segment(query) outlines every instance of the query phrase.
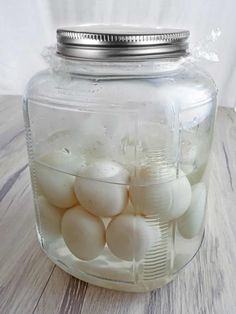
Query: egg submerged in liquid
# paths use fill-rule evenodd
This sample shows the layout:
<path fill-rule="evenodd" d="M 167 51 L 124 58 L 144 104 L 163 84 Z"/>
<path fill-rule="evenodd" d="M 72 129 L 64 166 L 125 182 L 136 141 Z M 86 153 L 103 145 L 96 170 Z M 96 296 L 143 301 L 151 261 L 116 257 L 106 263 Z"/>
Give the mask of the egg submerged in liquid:
<path fill-rule="evenodd" d="M 84 166 L 84 160 L 68 152 L 64 151 L 56 151 L 43 156 L 39 161 L 41 162 L 36 164 L 36 179 L 40 189 L 42 193 L 46 198 L 50 204 L 60 208 L 70 208 L 78 203 L 74 191 L 74 185 L 75 177 L 71 174 L 77 173 L 80 168 Z"/>
<path fill-rule="evenodd" d="M 205 210 L 206 200 L 206 188 L 205 184 L 202 182 L 192 186 L 192 199 L 191 204 L 187 211 L 177 220 L 177 224 L 179 232 L 184 238 L 189 239 L 190 239 L 198 235 L 200 231 L 204 221 Z"/>
<path fill-rule="evenodd" d="M 79 203 L 92 214 L 103 217 L 111 217 L 118 214 L 127 206 L 128 200 L 128 191 L 126 185 L 129 179 L 129 172 L 119 164 L 115 162 L 107 160 L 100 160 L 91 164 L 78 173 L 78 176 L 75 181 L 74 190 Z"/>
<path fill-rule="evenodd" d="M 191 186 L 187 178 L 182 171 L 180 171 L 177 178 L 176 169 L 172 168 L 160 171 L 154 166 L 150 166 L 148 167 L 142 167 L 137 176 L 131 179 L 130 196 L 133 205 L 138 212 L 146 216 L 151 215 L 158 215 L 165 219 L 172 220 L 177 218 L 184 214 L 184 213 L 189 207 L 191 200 Z"/>
<path fill-rule="evenodd" d="M 46 234 L 47 239 L 51 242 L 52 241 L 57 240 L 61 235 L 61 222 L 63 215 L 65 211 L 64 209 L 58 208 L 48 203 L 44 196 L 39 196 L 38 199 L 38 208 L 39 212 L 40 222 L 41 231 Z"/>
<path fill-rule="evenodd" d="M 140 216 L 135 216 L 131 214 L 122 214 L 112 219 L 107 228 L 106 235 L 107 243 L 109 248 L 113 254 L 119 258 L 124 260 L 131 261 L 134 259 L 138 261 L 144 258 L 146 253 L 153 243 L 154 239 L 152 231 L 146 222 L 144 217 Z"/>
<path fill-rule="evenodd" d="M 66 211 L 62 219 L 61 229 L 64 240 L 68 248 L 72 254 L 80 259 L 85 260 L 91 260 L 95 258 L 100 254 L 104 247 L 105 243 L 105 226 L 100 218 L 91 214 L 85 210 L 81 206 L 77 206 Z"/>

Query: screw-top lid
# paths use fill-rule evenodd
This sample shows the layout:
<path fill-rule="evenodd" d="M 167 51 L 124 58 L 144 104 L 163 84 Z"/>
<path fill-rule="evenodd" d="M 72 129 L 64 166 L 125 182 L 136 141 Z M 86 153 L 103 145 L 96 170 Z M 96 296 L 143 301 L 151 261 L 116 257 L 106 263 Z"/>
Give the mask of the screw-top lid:
<path fill-rule="evenodd" d="M 183 56 L 187 54 L 188 44 L 187 40 L 189 36 L 189 31 L 177 29 L 168 29 L 154 28 L 148 29 L 136 27 L 125 26 L 121 27 L 101 26 L 92 25 L 94 26 L 85 26 L 65 28 L 61 28 L 57 30 L 57 53 L 67 57 L 84 59 L 109 60 L 107 59 L 126 60 L 153 58 L 162 58 Z"/>

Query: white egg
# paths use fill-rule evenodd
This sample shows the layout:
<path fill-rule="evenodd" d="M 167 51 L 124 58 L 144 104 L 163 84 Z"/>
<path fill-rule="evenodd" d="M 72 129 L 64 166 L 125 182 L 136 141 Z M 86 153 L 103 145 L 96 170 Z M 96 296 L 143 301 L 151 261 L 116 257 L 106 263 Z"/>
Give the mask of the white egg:
<path fill-rule="evenodd" d="M 84 166 L 84 161 L 80 158 L 64 151 L 57 151 L 49 154 L 41 158 L 40 161 L 42 164 L 36 163 L 36 172 L 37 182 L 42 193 L 47 198 L 48 202 L 57 207 L 64 208 L 70 208 L 78 203 L 74 191 L 74 185 L 75 177 L 71 174 L 76 174 L 80 168 Z"/>
<path fill-rule="evenodd" d="M 43 232 L 43 237 L 47 238 L 48 241 L 53 241 L 57 239 L 61 236 L 61 220 L 63 215 L 65 211 L 64 209 L 58 208 L 48 203 L 46 199 L 42 196 L 41 195 L 38 199 L 38 206 L 40 222 L 40 227 L 42 234 Z"/>
<path fill-rule="evenodd" d="M 204 221 L 205 212 L 206 198 L 206 189 L 205 184 L 201 182 L 192 186 L 192 200 L 189 208 L 177 221 L 178 229 L 181 235 L 185 238 L 189 239 L 194 237 L 199 234 L 200 231 Z"/>
<path fill-rule="evenodd" d="M 146 222 L 144 217 L 140 216 L 136 216 L 129 214 L 122 214 L 112 219 L 107 228 L 106 235 L 107 243 L 109 248 L 113 254 L 121 259 L 129 261 L 135 260 L 138 261 L 144 258 L 146 253 L 151 246 L 154 240 L 154 237 L 151 229 Z"/>
<path fill-rule="evenodd" d="M 72 254 L 80 259 L 85 260 L 91 260 L 95 258 L 100 254 L 104 247 L 105 243 L 105 227 L 101 219 L 91 214 L 85 210 L 81 206 L 77 206 L 73 208 L 68 210 L 67 210 L 62 219 L 61 229 L 64 240 L 68 248 Z"/>
<path fill-rule="evenodd" d="M 147 215 L 159 215 L 163 218 L 170 220 L 180 217 L 189 207 L 191 200 L 191 186 L 187 178 L 182 171 L 179 172 L 179 176 L 176 180 L 176 170 L 172 168 L 159 171 L 154 165 L 150 167 L 143 167 L 138 174 L 137 178 L 131 179 L 130 192 L 130 198 L 135 208 L 140 214 Z"/>
<path fill-rule="evenodd" d="M 126 207 L 128 200 L 128 191 L 126 185 L 129 179 L 129 172 L 119 164 L 115 162 L 107 160 L 101 160 L 95 162 L 78 173 L 80 177 L 76 178 L 74 187 L 75 193 L 81 205 L 94 215 L 105 217 L 115 216 L 121 212 Z"/>

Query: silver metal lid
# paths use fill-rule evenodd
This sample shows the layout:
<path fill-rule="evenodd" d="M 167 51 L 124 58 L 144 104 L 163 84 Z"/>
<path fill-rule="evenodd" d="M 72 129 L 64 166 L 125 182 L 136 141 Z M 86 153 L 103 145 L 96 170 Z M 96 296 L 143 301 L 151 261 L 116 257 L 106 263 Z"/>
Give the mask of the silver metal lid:
<path fill-rule="evenodd" d="M 57 30 L 57 53 L 67 57 L 83 59 L 108 60 L 127 60 L 153 58 L 162 58 L 183 56 L 187 54 L 189 31 L 177 29 L 163 29 L 159 28 L 153 29 L 147 29 L 135 27 L 121 27 L 101 26 L 92 25 L 94 26 L 85 26 L 66 28 L 61 28 Z"/>

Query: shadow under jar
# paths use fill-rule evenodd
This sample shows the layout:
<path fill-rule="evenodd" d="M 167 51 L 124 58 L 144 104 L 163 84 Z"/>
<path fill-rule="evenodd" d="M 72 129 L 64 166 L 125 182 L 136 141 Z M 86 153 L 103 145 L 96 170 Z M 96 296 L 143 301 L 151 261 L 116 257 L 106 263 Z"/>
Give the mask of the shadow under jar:
<path fill-rule="evenodd" d="M 36 74 L 28 84 L 23 104 L 30 167 L 36 214 L 38 239 L 44 251 L 52 261 L 68 273 L 87 282 L 104 287 L 126 291 L 140 292 L 152 290 L 167 284 L 193 257 L 200 247 L 203 237 L 207 193 L 206 170 L 212 139 L 216 108 L 216 87 L 209 75 L 188 60 L 188 31 L 171 29 L 108 28 L 99 26 L 68 28 L 57 30 L 57 53 L 50 55 L 49 69 Z"/>

